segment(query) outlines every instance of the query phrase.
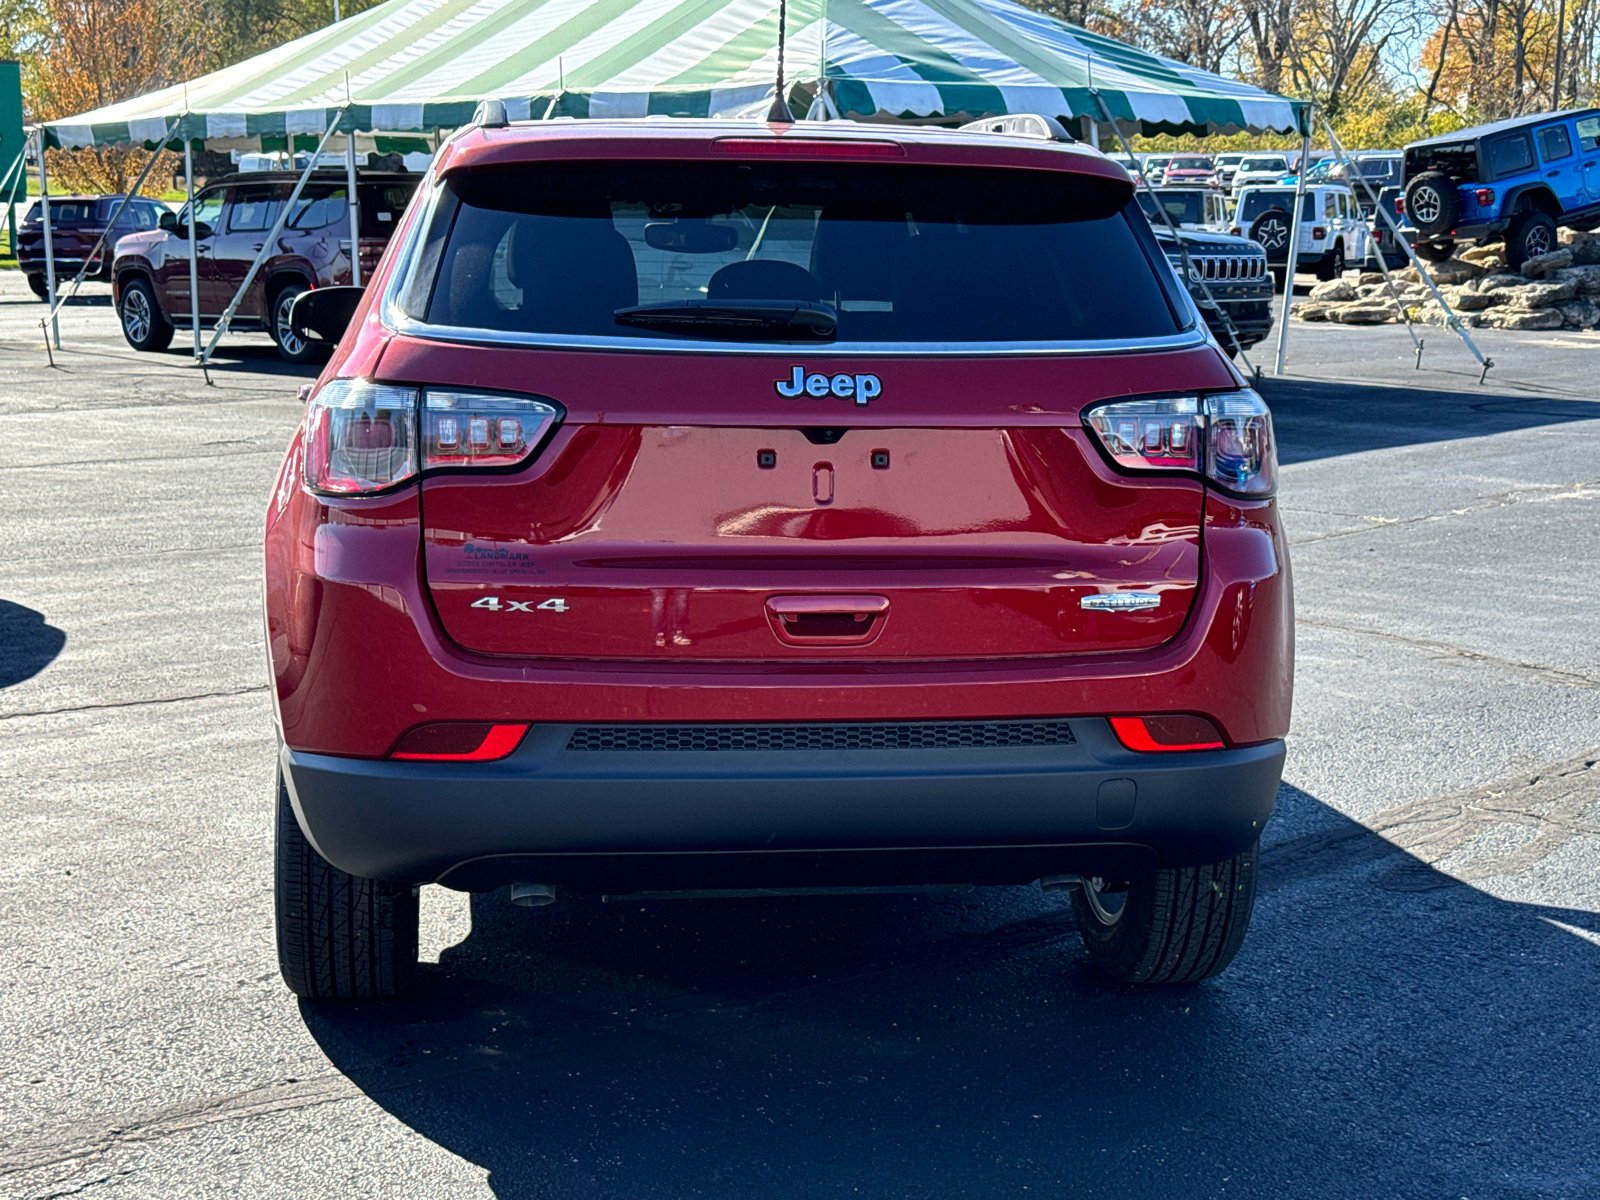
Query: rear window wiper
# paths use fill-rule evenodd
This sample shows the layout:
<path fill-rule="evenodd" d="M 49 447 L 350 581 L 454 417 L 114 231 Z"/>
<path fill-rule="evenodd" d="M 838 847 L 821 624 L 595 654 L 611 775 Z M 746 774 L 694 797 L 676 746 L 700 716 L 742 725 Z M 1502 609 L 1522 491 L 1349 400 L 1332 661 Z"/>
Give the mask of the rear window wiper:
<path fill-rule="evenodd" d="M 784 339 L 811 341 L 833 339 L 837 329 L 837 317 L 832 306 L 820 302 L 788 300 L 742 300 L 732 301 L 688 300 L 644 304 L 616 310 L 613 318 L 619 324 L 698 336 L 709 336 L 725 338 Z"/>

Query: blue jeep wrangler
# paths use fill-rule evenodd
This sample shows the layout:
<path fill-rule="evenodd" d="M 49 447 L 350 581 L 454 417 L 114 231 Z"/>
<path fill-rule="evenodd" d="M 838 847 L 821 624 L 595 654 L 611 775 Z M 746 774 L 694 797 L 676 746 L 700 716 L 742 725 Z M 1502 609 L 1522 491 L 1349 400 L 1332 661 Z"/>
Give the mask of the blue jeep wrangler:
<path fill-rule="evenodd" d="M 1504 237 L 1507 266 L 1516 271 L 1530 258 L 1557 249 L 1557 226 L 1588 230 L 1600 225 L 1600 107 L 1511 118 L 1412 143 L 1404 150 L 1404 212 L 1412 228 L 1405 230 L 1420 257 L 1441 262 L 1452 254 L 1457 238 L 1490 241 Z"/>

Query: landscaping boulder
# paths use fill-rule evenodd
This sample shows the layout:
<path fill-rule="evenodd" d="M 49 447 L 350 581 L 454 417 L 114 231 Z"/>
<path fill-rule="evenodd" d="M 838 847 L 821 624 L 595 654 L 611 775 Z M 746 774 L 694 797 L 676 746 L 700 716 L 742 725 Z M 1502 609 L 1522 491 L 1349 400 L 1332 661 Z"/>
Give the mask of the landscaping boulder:
<path fill-rule="evenodd" d="M 1299 305 L 1293 309 L 1291 315 L 1294 319 L 1311 322 L 1324 322 L 1328 320 L 1328 314 L 1335 306 L 1330 303 L 1321 303 L 1313 302 Z"/>
<path fill-rule="evenodd" d="M 1579 329 L 1593 329 L 1600 325 L 1600 305 L 1585 301 L 1577 301 L 1560 305 L 1559 309 L 1567 326 Z"/>
<path fill-rule="evenodd" d="M 1600 295 L 1600 265 L 1583 265 L 1561 268 L 1552 272 L 1546 278 L 1546 282 L 1562 282 L 1570 280 L 1576 282 L 1580 295 L 1592 297 Z"/>
<path fill-rule="evenodd" d="M 1459 284 L 1478 277 L 1486 273 L 1485 268 L 1477 264 L 1454 258 L 1444 262 L 1430 265 L 1429 275 L 1438 286 Z"/>
<path fill-rule="evenodd" d="M 1565 320 L 1560 308 L 1548 307 L 1530 310 L 1519 310 L 1501 307 L 1490 310 L 1480 315 L 1482 327 L 1510 330 L 1545 330 L 1561 328 Z"/>
<path fill-rule="evenodd" d="M 1357 282 L 1358 287 L 1363 287 L 1383 284 L 1385 281 L 1384 275 L 1380 272 L 1364 272 L 1359 275 Z"/>
<path fill-rule="evenodd" d="M 1552 270 L 1572 265 L 1575 253 L 1569 248 L 1562 248 L 1551 252 L 1530 258 L 1522 265 L 1521 272 L 1526 278 L 1535 280 L 1542 279 Z"/>
<path fill-rule="evenodd" d="M 1581 245 L 1590 240 L 1592 235 L 1585 231 L 1568 228 L 1560 228 L 1558 232 L 1558 243 L 1562 246 L 1573 247 Z"/>
<path fill-rule="evenodd" d="M 1456 256 L 1462 261 L 1481 266 L 1488 270 L 1503 267 L 1505 262 L 1503 244 L 1477 246 Z"/>
<path fill-rule="evenodd" d="M 1454 309 L 1460 312 L 1472 312 L 1485 310 L 1490 307 L 1491 302 L 1489 297 L 1478 293 L 1464 290 L 1452 297 L 1447 297 Z"/>
<path fill-rule="evenodd" d="M 1364 325 L 1388 323 L 1396 321 L 1400 315 L 1395 305 L 1388 303 L 1379 304 L 1367 301 L 1359 301 L 1336 306 L 1329 311 L 1328 319 L 1341 324 Z"/>
<path fill-rule="evenodd" d="M 1600 264 L 1600 237 L 1591 237 L 1586 242 L 1575 244 L 1571 248 L 1574 264 L 1585 265 L 1593 265 Z"/>
<path fill-rule="evenodd" d="M 1528 281 L 1520 275 L 1504 273 L 1494 273 L 1477 280 L 1475 289 L 1478 294 L 1489 295 L 1516 289 L 1527 285 Z"/>
<path fill-rule="evenodd" d="M 1573 280 L 1529 284 L 1516 289 L 1507 289 L 1510 297 L 1506 303 L 1512 308 L 1528 310 L 1548 307 L 1576 299 L 1578 291 L 1577 282 Z"/>
<path fill-rule="evenodd" d="M 1337 279 L 1317 284 L 1311 289 L 1310 298 L 1315 301 L 1327 301 L 1332 302 L 1349 301 L 1356 298 L 1356 289 L 1343 279 Z"/>

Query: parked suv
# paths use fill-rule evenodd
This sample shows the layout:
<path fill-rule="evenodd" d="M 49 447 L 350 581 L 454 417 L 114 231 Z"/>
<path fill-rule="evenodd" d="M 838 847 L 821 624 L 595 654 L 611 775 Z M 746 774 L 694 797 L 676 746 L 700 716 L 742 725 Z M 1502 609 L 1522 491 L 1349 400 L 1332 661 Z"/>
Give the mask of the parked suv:
<path fill-rule="evenodd" d="M 279 734 L 276 921 L 282 973 L 294 992 L 323 999 L 388 994 L 404 985 L 417 953 L 418 885 L 432 883 L 539 905 L 567 890 L 596 893 L 1034 883 L 1069 890 L 1089 956 L 1120 980 L 1189 982 L 1221 971 L 1241 944 L 1254 895 L 1257 843 L 1274 805 L 1290 712 L 1293 618 L 1269 411 L 1210 340 L 1162 254 L 1123 170 L 1089 147 L 999 134 L 859 126 L 600 119 L 464 128 L 446 143 L 307 402 L 268 502 L 264 605 Z M 338 337 L 344 290 L 301 296 L 292 318 L 305 332 Z"/>
<path fill-rule="evenodd" d="M 1313 271 L 1321 281 L 1340 278 L 1347 266 L 1364 262 L 1370 233 L 1350 188 L 1343 184 L 1318 184 L 1305 187 L 1294 271 Z M 1247 236 L 1264 247 L 1269 261 L 1277 270 L 1286 271 L 1296 187 L 1282 185 L 1273 187 L 1246 187 L 1239 195 L 1234 214 L 1234 233 Z"/>
<path fill-rule="evenodd" d="M 51 244 L 58 288 L 71 281 L 92 253 L 95 258 L 86 277 L 102 281 L 110 280 L 115 241 L 128 234 L 156 228 L 161 216 L 170 211 L 158 200 L 134 196 L 117 217 L 115 229 L 96 253 L 95 248 L 124 197 L 120 194 L 102 196 L 80 195 L 50 197 Z M 42 206 L 35 201 L 18 230 L 17 262 L 34 294 L 42 300 L 47 298 L 47 272 Z"/>
<path fill-rule="evenodd" d="M 1414 230 L 1417 254 L 1438 262 L 1450 256 L 1458 239 L 1490 240 L 1504 238 L 1507 266 L 1516 271 L 1528 259 L 1556 249 L 1558 226 L 1588 230 L 1600 225 L 1600 107 L 1518 117 L 1408 144 L 1404 153 L 1404 210 Z"/>
<path fill-rule="evenodd" d="M 233 330 L 263 329 L 272 336 L 282 357 L 291 362 L 306 362 L 320 350 L 292 332 L 287 315 L 295 298 L 306 290 L 351 281 L 347 180 L 342 171 L 313 174 L 270 255 L 230 323 Z M 289 172 L 253 172 L 224 178 L 197 194 L 194 202 L 198 260 L 197 284 L 201 327 L 212 328 L 235 295 L 299 176 Z M 117 245 L 114 267 L 114 297 L 125 338 L 138 351 L 161 351 L 171 344 L 175 327 L 189 328 L 191 321 L 188 206 L 178 214 L 166 213 L 157 229 L 122 239 Z M 360 252 L 364 278 L 374 269 L 421 176 L 373 173 L 358 178 Z"/>
<path fill-rule="evenodd" d="M 1151 222 L 1154 233 L 1175 272 L 1182 279 L 1216 341 L 1231 358 L 1240 349 L 1248 349 L 1267 338 L 1272 326 L 1271 302 L 1274 292 L 1274 282 L 1263 247 L 1247 239 L 1209 231 L 1180 229 L 1178 235 L 1189 257 L 1186 276 L 1183 257 L 1164 223 L 1157 218 Z"/>

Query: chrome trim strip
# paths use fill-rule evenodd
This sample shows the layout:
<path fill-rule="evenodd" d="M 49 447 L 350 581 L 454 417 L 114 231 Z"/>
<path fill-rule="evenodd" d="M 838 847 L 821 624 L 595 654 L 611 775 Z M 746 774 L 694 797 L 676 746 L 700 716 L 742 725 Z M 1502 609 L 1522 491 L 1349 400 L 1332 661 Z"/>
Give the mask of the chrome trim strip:
<path fill-rule="evenodd" d="M 1119 593 L 1102 593 L 1087 595 L 1080 599 L 1080 606 L 1083 610 L 1114 612 L 1128 612 L 1152 609 L 1160 606 L 1161 598 L 1158 593 L 1148 592 L 1121 592 Z"/>
<path fill-rule="evenodd" d="M 1153 353 L 1203 346 L 1211 340 L 1205 323 L 1191 303 L 1191 325 L 1175 334 L 1143 339 L 1104 339 L 1067 342 L 921 343 L 835 343 L 823 345 L 692 340 L 674 341 L 621 337 L 541 334 L 435 325 L 414 318 L 400 306 L 400 297 L 409 294 L 421 256 L 418 250 L 433 222 L 443 188 L 434 185 L 425 206 L 397 252 L 397 267 L 391 274 L 380 305 L 381 322 L 393 333 L 422 340 L 452 344 L 643 353 L 708 353 L 765 356 L 791 356 L 802 353 L 806 358 L 955 356 L 970 357 L 1091 355 L 1113 353 Z M 437 181 L 424 179 L 424 186 Z"/>
<path fill-rule="evenodd" d="M 434 325 L 415 320 L 393 306 L 386 306 L 384 322 L 394 333 L 418 339 L 458 344 L 641 353 L 706 353 L 817 358 L 950 356 L 979 357 L 1027 355 L 1088 355 L 1112 353 L 1145 353 L 1184 349 L 1206 344 L 1204 330 L 1193 327 L 1174 335 L 1144 339 L 1107 339 L 1072 342 L 944 343 L 840 343 L 820 344 L 645 340 L 639 338 L 539 334 Z"/>

